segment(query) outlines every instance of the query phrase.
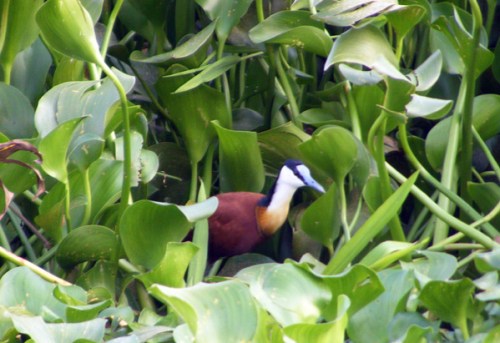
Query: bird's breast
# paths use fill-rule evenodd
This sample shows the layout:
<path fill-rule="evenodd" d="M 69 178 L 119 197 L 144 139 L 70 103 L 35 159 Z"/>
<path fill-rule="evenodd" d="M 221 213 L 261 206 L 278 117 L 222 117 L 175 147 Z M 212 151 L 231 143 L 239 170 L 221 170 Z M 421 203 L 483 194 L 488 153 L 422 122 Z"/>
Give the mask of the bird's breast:
<path fill-rule="evenodd" d="M 256 217 L 258 226 L 261 232 L 266 236 L 271 236 L 283 225 L 287 218 L 289 209 L 288 206 L 281 207 L 276 209 L 270 210 L 266 207 L 262 206 L 256 206 Z"/>

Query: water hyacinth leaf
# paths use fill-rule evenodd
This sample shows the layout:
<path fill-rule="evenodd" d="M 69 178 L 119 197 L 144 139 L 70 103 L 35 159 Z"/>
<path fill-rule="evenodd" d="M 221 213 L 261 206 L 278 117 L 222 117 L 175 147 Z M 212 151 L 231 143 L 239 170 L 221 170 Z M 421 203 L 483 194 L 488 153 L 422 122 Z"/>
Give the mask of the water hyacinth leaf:
<path fill-rule="evenodd" d="M 78 264 L 88 261 L 95 261 L 101 259 L 110 260 L 116 257 L 118 245 L 117 237 L 114 231 L 106 227 L 98 225 L 86 225 L 73 230 L 63 239 L 57 249 L 56 258 L 60 266 L 66 269 L 70 269 Z"/>
<path fill-rule="evenodd" d="M 377 28 L 373 26 L 367 26 L 360 28 L 353 28 L 341 35 L 335 41 L 325 64 L 325 70 L 334 64 L 343 63 L 352 63 L 364 65 L 370 68 L 375 69 L 374 67 L 384 61 L 389 65 L 386 69 L 392 68 L 396 68 L 397 64 L 396 57 L 391 46 L 382 32 Z"/>
<path fill-rule="evenodd" d="M 242 191 L 261 192 L 265 180 L 264 169 L 257 141 L 257 133 L 248 131 L 237 131 L 226 129 L 221 126 L 216 122 L 211 122 L 216 129 L 219 140 L 220 175 L 222 192 L 235 191 Z"/>
<path fill-rule="evenodd" d="M 373 70 L 365 71 L 358 69 L 352 67 L 347 64 L 341 63 L 339 66 L 339 70 L 346 79 L 354 85 L 361 86 L 372 85 L 376 85 L 383 80 L 383 76 Z"/>
<path fill-rule="evenodd" d="M 402 269 L 413 270 L 417 278 L 422 286 L 431 280 L 447 280 L 453 276 L 456 271 L 458 266 L 457 259 L 452 255 L 440 252 L 422 251 L 419 253 L 425 257 L 425 259 L 415 259 L 411 262 L 401 261 Z"/>
<path fill-rule="evenodd" d="M 103 8 L 104 0 L 80 0 L 80 1 L 83 6 L 87 11 L 92 19 L 94 25 L 97 23 L 101 15 Z"/>
<path fill-rule="evenodd" d="M 229 127 L 231 119 L 225 104 L 224 95 L 220 92 L 210 87 L 203 85 L 189 91 L 177 94 L 173 94 L 174 91 L 187 81 L 189 77 L 181 76 L 173 78 L 162 78 L 157 82 L 156 87 L 160 100 L 169 112 L 169 117 L 173 122 L 183 138 L 191 163 L 197 163 L 202 159 L 209 145 L 215 137 L 215 130 L 211 128 L 210 123 L 213 120 L 219 120 L 222 127 Z M 174 74 L 186 70 L 186 68 L 179 65 L 174 65 L 168 69 L 167 75 Z"/>
<path fill-rule="evenodd" d="M 289 45 L 312 52 L 321 56 L 326 57 L 332 46 L 332 39 L 325 33 L 323 25 L 310 17 L 310 13 L 305 11 L 280 11 L 273 14 L 252 28 L 249 33 L 250 39 L 255 43 L 271 43 Z"/>
<path fill-rule="evenodd" d="M 201 283 L 188 288 L 171 288 L 155 284 L 149 288 L 150 293 L 159 300 L 167 304 L 185 321 L 196 341 L 211 342 L 228 342 L 251 341 L 257 328 L 258 314 L 257 307 L 246 285 L 239 280 L 230 280 L 212 284 Z"/>
<path fill-rule="evenodd" d="M 45 41 L 49 46 L 62 54 L 96 64 L 105 64 L 100 54 L 99 47 L 94 31 L 94 24 L 92 19 L 88 12 L 78 0 L 49 0 L 41 6 L 36 15 L 36 19 Z M 53 18 L 59 18 L 59 20 L 53 20 Z"/>
<path fill-rule="evenodd" d="M 136 10 L 144 15 L 147 20 L 151 22 L 155 28 L 155 30 L 163 29 L 166 12 L 168 4 L 168 0 L 127 0 Z"/>
<path fill-rule="evenodd" d="M 147 268 L 153 268 L 161 261 L 164 256 L 167 243 L 172 242 L 179 242 L 186 236 L 191 226 L 191 224 L 180 210 L 174 205 L 158 203 L 146 200 L 141 200 L 128 207 L 124 212 L 120 221 L 120 235 L 124 249 L 128 257 L 132 262 L 143 266 Z"/>
<path fill-rule="evenodd" d="M 456 281 L 430 281 L 422 288 L 419 299 L 425 307 L 440 319 L 449 323 L 463 330 L 467 324 L 467 312 L 468 306 L 471 306 L 472 296 L 475 287 L 472 281 L 468 278 L 464 278 Z"/>
<path fill-rule="evenodd" d="M 336 255 L 332 258 L 324 270 L 324 274 L 335 274 L 343 271 L 369 243 L 376 235 L 380 233 L 385 226 L 397 213 L 401 207 L 409 193 L 411 187 L 416 181 L 418 174 L 414 174 L 393 193 L 370 217 L 358 230 L 348 242 L 340 248 Z"/>
<path fill-rule="evenodd" d="M 48 319 L 65 319 L 65 310 L 67 306 L 54 297 L 53 292 L 56 286 L 46 281 L 26 267 L 17 267 L 7 272 L 0 280 L 0 303 L 7 308 L 17 308 L 19 310 L 24 309 L 25 313 L 31 315 L 40 315 Z"/>
<path fill-rule="evenodd" d="M 47 49 L 40 39 L 37 39 L 32 45 L 19 53 L 14 61 L 11 78 L 11 85 L 18 89 L 34 104 L 45 91 L 47 75 L 52 64 L 52 59 Z"/>
<path fill-rule="evenodd" d="M 334 240 L 338 237 L 340 230 L 340 220 L 339 211 L 340 211 L 337 185 L 333 182 L 326 193 L 322 195 L 306 209 L 301 219 L 300 228 L 311 237 L 320 242 L 326 247 L 331 247 Z"/>
<path fill-rule="evenodd" d="M 270 313 L 281 325 L 286 326 L 301 323 L 315 323 L 331 300 L 332 296 L 330 291 L 320 278 L 301 268 L 292 264 L 278 264 L 270 263 L 268 264 L 262 264 L 246 268 L 237 273 L 236 278 L 240 279 L 249 284 L 251 293 L 260 305 Z"/>
<path fill-rule="evenodd" d="M 304 111 L 300 113 L 297 119 L 304 123 L 311 125 L 315 127 L 320 127 L 326 125 L 335 125 L 344 127 L 349 128 L 347 123 L 344 122 L 335 118 L 330 110 L 322 108 L 312 108 Z"/>
<path fill-rule="evenodd" d="M 3 45 L 0 46 L 0 62 L 5 72 L 10 73 L 15 58 L 17 54 L 31 45 L 38 38 L 39 29 L 35 21 L 35 16 L 38 9 L 42 4 L 43 0 L 28 0 L 6 1 L 0 1 L 0 16 L 5 24 L 2 30 L 2 41 Z"/>
<path fill-rule="evenodd" d="M 488 214 L 500 201 L 500 187 L 496 184 L 492 182 L 488 182 L 484 183 L 468 183 L 467 187 L 468 191 L 472 198 L 477 204 L 483 213 Z M 496 227 L 500 227 L 500 214 L 497 214 L 490 222 Z"/>
<path fill-rule="evenodd" d="M 317 8 L 319 12 L 312 17 L 335 26 L 351 26 L 364 19 L 375 16 L 400 8 L 400 7 L 395 0 L 379 0 L 375 1 L 371 0 L 349 0 L 333 1 L 322 1 Z"/>
<path fill-rule="evenodd" d="M 81 135 L 76 137 L 72 142 L 70 150 L 68 153 L 68 161 L 69 165 L 77 167 L 80 171 L 84 171 L 88 169 L 92 162 L 96 161 L 101 155 L 104 148 L 104 139 L 92 133 L 85 133 Z"/>
<path fill-rule="evenodd" d="M 415 94 L 413 94 L 409 103 L 405 106 L 407 115 L 410 117 L 424 117 L 430 119 L 438 119 L 448 114 L 451 109 L 453 104 L 453 100 L 445 100 L 427 97 Z"/>
<path fill-rule="evenodd" d="M 372 265 L 377 263 L 387 256 L 395 252 L 404 250 L 414 245 L 411 243 L 396 241 L 384 241 L 368 252 L 359 263 L 359 264 L 370 267 Z"/>
<path fill-rule="evenodd" d="M 55 69 L 53 77 L 53 86 L 55 86 L 67 82 L 80 81 L 84 81 L 85 78 L 84 73 L 85 62 L 77 59 L 71 58 L 67 56 L 63 56 L 60 60 L 58 64 Z"/>
<path fill-rule="evenodd" d="M 150 287 L 154 283 L 169 287 L 182 288 L 186 286 L 184 276 L 188 267 L 190 262 L 199 249 L 192 242 L 177 243 L 179 242 L 169 242 L 167 245 L 165 254 L 161 261 L 149 272 L 136 277 L 143 282 L 146 287 Z"/>
<path fill-rule="evenodd" d="M 134 51 L 129 58 L 134 61 L 145 63 L 152 63 L 162 65 L 167 65 L 175 63 L 182 63 L 189 67 L 196 68 L 202 62 L 201 58 L 206 57 L 206 51 L 211 40 L 215 27 L 215 22 L 208 25 L 195 35 L 191 37 L 171 51 L 150 57 L 145 57 L 140 51 Z M 191 60 L 197 61 L 197 63 L 191 63 Z M 201 53 L 199 58 L 197 58 L 198 53 Z"/>
<path fill-rule="evenodd" d="M 106 319 L 98 318 L 80 323 L 47 323 L 40 317 L 25 316 L 12 314 L 11 317 L 15 327 L 18 332 L 28 335 L 34 342 L 49 342 L 58 343 L 73 342 L 77 340 L 84 339 L 87 341 L 99 342 L 103 340 L 105 331 Z"/>
<path fill-rule="evenodd" d="M 411 5 L 392 7 L 390 11 L 388 11 L 384 14 L 388 21 L 392 26 L 398 36 L 398 39 L 402 40 L 424 17 L 426 14 L 426 9 L 418 4 L 413 4 Z"/>
<path fill-rule="evenodd" d="M 494 270 L 500 270 L 500 250 L 498 248 L 488 252 L 479 253 L 476 257 L 474 261 L 478 270 L 484 273 Z"/>
<path fill-rule="evenodd" d="M 258 140 L 263 160 L 265 165 L 270 167 L 276 171 L 280 169 L 286 159 L 292 158 L 297 160 L 300 156 L 299 147 L 300 143 L 307 141 L 311 137 L 292 123 L 287 123 L 271 129 L 258 133 Z"/>
<path fill-rule="evenodd" d="M 411 290 L 414 286 L 413 276 L 411 272 L 402 270 L 391 269 L 381 271 L 378 275 L 383 286 L 384 292 L 373 301 L 359 310 L 350 317 L 347 330 L 349 337 L 355 342 L 371 342 L 375 336 L 382 341 L 388 341 L 388 327 L 395 315 L 397 313 L 404 309 L 405 300 Z"/>
<path fill-rule="evenodd" d="M 42 167 L 47 174 L 64 183 L 66 183 L 68 178 L 67 163 L 67 154 L 73 133 L 78 125 L 84 118 L 77 118 L 65 122 L 52 131 L 40 141 L 39 148 L 40 153 L 44 156 Z"/>
<path fill-rule="evenodd" d="M 14 87 L 0 82 L 0 125 L 2 133 L 9 137 L 22 138 L 29 138 L 33 136 L 34 132 L 34 124 L 33 120 L 34 112 L 33 108 L 29 101 L 23 93 Z"/>
<path fill-rule="evenodd" d="M 416 86 L 416 92 L 423 92 L 427 91 L 436 83 L 440 76 L 443 62 L 442 52 L 438 50 L 433 53 L 418 67 L 411 73 L 407 75 L 413 82 Z"/>
<path fill-rule="evenodd" d="M 243 17 L 252 3 L 252 0 L 195 0 L 203 9 L 212 21 L 216 21 L 216 33 L 220 40 L 225 41 L 233 28 L 239 23 L 241 17 Z"/>
<path fill-rule="evenodd" d="M 344 342 L 345 330 L 347 326 L 348 320 L 347 310 L 350 308 L 350 299 L 342 294 L 338 296 L 336 313 L 338 314 L 334 320 L 326 323 L 314 324 L 296 324 L 285 327 L 284 332 L 286 336 L 296 342 L 340 343 Z"/>
<path fill-rule="evenodd" d="M 431 322 L 426 319 L 419 313 L 413 313 L 404 312 L 400 313 L 397 313 L 391 322 L 389 328 L 389 338 L 391 342 L 398 341 L 407 343 L 427 341 L 426 342 L 436 341 L 439 330 L 437 322 Z"/>
<path fill-rule="evenodd" d="M 355 138 L 351 132 L 344 128 L 336 126 L 328 126 L 316 131 L 310 140 L 300 144 L 299 149 L 305 161 L 318 168 L 325 174 L 333 178 L 338 184 L 342 184 L 345 177 L 351 170 L 355 164 L 358 156 L 358 147 Z"/>
<path fill-rule="evenodd" d="M 379 105 L 383 104 L 385 95 L 381 88 L 377 85 L 370 86 L 353 87 L 352 92 L 359 115 L 362 138 L 363 142 L 366 142 L 369 131 L 373 124 L 380 114 L 380 109 Z"/>

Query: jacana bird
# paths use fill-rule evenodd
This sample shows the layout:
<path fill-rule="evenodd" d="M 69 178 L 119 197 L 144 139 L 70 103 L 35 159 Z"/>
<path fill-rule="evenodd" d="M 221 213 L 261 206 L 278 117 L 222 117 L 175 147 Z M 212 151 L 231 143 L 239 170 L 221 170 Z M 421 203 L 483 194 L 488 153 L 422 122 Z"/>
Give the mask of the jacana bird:
<path fill-rule="evenodd" d="M 256 246 L 274 234 L 283 225 L 287 218 L 290 203 L 295 192 L 300 187 L 307 186 L 324 193 L 324 189 L 311 175 L 310 170 L 299 160 L 287 160 L 280 170 L 277 178 L 267 195 L 249 192 L 235 192 L 223 193 L 216 196 L 219 202 L 218 208 L 208 220 L 209 224 L 209 251 L 210 259 L 214 260 L 220 257 L 234 256 L 252 251 Z"/>

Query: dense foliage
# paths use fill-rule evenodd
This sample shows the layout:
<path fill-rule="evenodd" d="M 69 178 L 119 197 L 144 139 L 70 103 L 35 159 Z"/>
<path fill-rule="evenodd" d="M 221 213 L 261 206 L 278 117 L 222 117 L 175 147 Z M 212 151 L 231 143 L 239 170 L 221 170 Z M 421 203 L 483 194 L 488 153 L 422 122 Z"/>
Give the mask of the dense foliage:
<path fill-rule="evenodd" d="M 0 0 L 0 255 L 5 259 L 0 268 L 0 341 L 73 342 L 413 342 L 435 341 L 500 342 L 500 165 L 500 28 L 494 14 L 497 1 L 356 0 L 182 0 Z M 328 191 L 320 196 L 305 189 L 295 198 L 286 226 L 258 251 L 211 264 L 207 262 L 207 219 L 218 206 L 213 194 L 230 191 L 267 192 L 281 164 L 288 158 L 302 159 Z M 183 241 L 193 227 L 192 243 Z"/>

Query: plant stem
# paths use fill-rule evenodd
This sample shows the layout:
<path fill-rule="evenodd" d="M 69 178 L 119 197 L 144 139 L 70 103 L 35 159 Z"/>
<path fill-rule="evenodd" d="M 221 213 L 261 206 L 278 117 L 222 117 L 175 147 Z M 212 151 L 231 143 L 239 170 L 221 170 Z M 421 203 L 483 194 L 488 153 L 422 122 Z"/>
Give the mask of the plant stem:
<path fill-rule="evenodd" d="M 89 167 L 82 172 L 83 180 L 84 191 L 85 191 L 86 202 L 84 210 L 84 213 L 82 221 L 82 225 L 87 225 L 89 222 L 91 214 L 92 206 L 92 195 L 90 181 L 90 176 Z"/>
<path fill-rule="evenodd" d="M 413 152 L 409 144 L 405 125 L 399 125 L 398 130 L 399 136 L 399 140 L 407 159 L 415 169 L 419 171 L 421 176 L 449 199 L 459 206 L 462 211 L 475 220 L 481 220 L 482 215 L 455 193 L 446 188 L 422 165 Z M 491 225 L 485 222 L 484 229 L 492 238 L 499 235 L 498 231 Z"/>
<path fill-rule="evenodd" d="M 119 212 L 121 215 L 131 202 L 132 170 L 131 143 L 130 123 L 127 97 L 126 93 L 120 81 L 111 69 L 102 60 L 100 65 L 105 74 L 108 76 L 115 86 L 119 94 L 121 104 L 122 112 L 123 129 L 124 169 L 122 187 L 120 206 Z"/>
<path fill-rule="evenodd" d="M 279 54 L 275 54 L 275 64 L 279 80 L 282 86 L 288 101 L 290 108 L 290 114 L 291 120 L 296 126 L 300 128 L 302 127 L 301 123 L 297 119 L 300 113 L 300 111 L 294 94 L 291 86 L 286 72 L 283 67 Z"/>
<path fill-rule="evenodd" d="M 444 210 L 437 204 L 424 192 L 416 186 L 412 184 L 411 190 L 412 194 L 424 204 L 433 213 L 440 219 L 470 238 L 476 241 L 488 249 L 500 248 L 500 245 L 478 230 L 471 226 L 454 217 Z M 386 163 L 387 169 L 393 178 L 400 182 L 405 182 L 407 179 L 388 163 Z"/>
<path fill-rule="evenodd" d="M 193 161 L 191 163 L 191 176 L 190 189 L 189 202 L 191 203 L 195 203 L 196 201 L 197 190 L 198 176 L 198 163 Z"/>
<path fill-rule="evenodd" d="M 475 139 L 481 148 L 483 152 L 487 158 L 495 173 L 498 180 L 500 181 L 500 167 L 498 163 L 488 147 L 477 131 L 473 126 L 472 128 L 472 132 Z"/>
<path fill-rule="evenodd" d="M 65 216 L 66 222 L 67 232 L 70 232 L 72 227 L 72 223 L 70 210 L 71 206 L 71 195 L 69 183 L 69 179 L 64 182 L 65 192 Z"/>
<path fill-rule="evenodd" d="M 43 269 L 29 261 L 16 255 L 2 247 L 0 247 L 0 257 L 2 257 L 8 261 L 20 266 L 25 266 L 38 275 L 49 282 L 56 283 L 63 286 L 69 286 L 72 284 L 67 281 L 56 276 Z"/>
<path fill-rule="evenodd" d="M 116 0 L 113 9 L 110 14 L 107 23 L 105 32 L 101 43 L 101 47 L 100 52 L 102 57 L 106 56 L 107 51 L 109 46 L 110 39 L 112 34 L 115 22 L 119 12 L 123 4 L 124 0 Z"/>
<path fill-rule="evenodd" d="M 343 181 L 338 183 L 339 187 L 338 186 L 339 191 L 341 216 L 341 221 L 344 234 L 344 243 L 346 243 L 350 240 L 351 236 L 350 234 L 350 230 L 347 219 L 347 205 L 345 189 L 344 180 L 341 180 Z"/>
<path fill-rule="evenodd" d="M 352 125 L 352 128 L 354 136 L 358 138 L 361 141 L 363 141 L 360 122 L 359 117 L 359 113 L 357 109 L 356 103 L 352 93 L 352 88 L 349 82 L 347 82 L 346 85 L 345 89 L 345 93 L 347 97 L 347 107 L 350 117 Z"/>

